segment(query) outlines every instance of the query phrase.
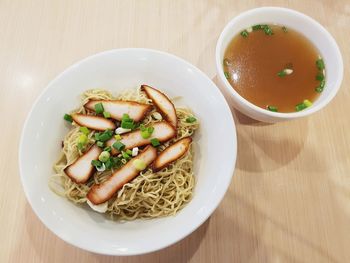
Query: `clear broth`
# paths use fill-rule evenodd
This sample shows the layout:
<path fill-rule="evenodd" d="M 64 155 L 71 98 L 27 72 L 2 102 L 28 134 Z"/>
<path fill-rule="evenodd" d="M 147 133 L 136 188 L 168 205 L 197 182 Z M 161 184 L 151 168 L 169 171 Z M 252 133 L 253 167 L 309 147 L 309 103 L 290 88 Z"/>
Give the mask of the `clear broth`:
<path fill-rule="evenodd" d="M 246 38 L 241 35 L 235 36 L 229 44 L 225 52 L 224 69 L 226 75 L 228 72 L 228 79 L 233 88 L 243 97 L 252 103 L 264 109 L 271 105 L 277 107 L 279 112 L 295 112 L 297 104 L 302 102 L 306 99 L 312 102 L 316 100 L 319 95 L 314 89 L 320 84 L 316 77 L 319 71 L 316 65 L 316 61 L 319 57 L 318 51 L 312 43 L 305 37 L 301 34 L 288 28 L 286 33 L 281 26 L 273 25 L 269 25 L 273 32 L 273 35 L 266 35 L 263 30 L 252 31 Z M 289 75 L 281 77 L 277 74 L 285 68 L 290 68 L 294 71 Z"/>

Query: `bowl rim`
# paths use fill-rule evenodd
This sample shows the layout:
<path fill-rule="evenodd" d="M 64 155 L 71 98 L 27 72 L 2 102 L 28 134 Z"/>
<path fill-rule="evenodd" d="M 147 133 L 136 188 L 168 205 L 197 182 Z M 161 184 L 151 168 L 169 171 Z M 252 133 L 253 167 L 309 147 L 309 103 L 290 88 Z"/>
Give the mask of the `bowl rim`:
<path fill-rule="evenodd" d="M 216 66 L 218 75 L 225 88 L 229 93 L 233 97 L 246 107 L 255 112 L 261 115 L 278 119 L 292 119 L 307 116 L 320 110 L 326 106 L 335 96 L 340 88 L 343 79 L 344 69 L 342 56 L 338 45 L 333 37 L 319 22 L 307 15 L 298 11 L 289 8 L 270 6 L 260 7 L 247 10 L 237 15 L 226 24 L 219 37 L 216 46 L 215 54 L 216 60 Z M 248 15 L 263 13 L 263 12 L 276 11 L 291 14 L 301 20 L 306 20 L 319 29 L 321 33 L 329 40 L 336 55 L 339 65 L 339 69 L 334 86 L 326 97 L 316 105 L 299 112 L 290 112 L 286 113 L 280 112 L 274 112 L 266 110 L 257 106 L 241 96 L 237 91 L 233 89 L 231 85 L 226 78 L 222 69 L 221 70 L 222 62 L 220 56 L 221 51 L 223 48 L 223 40 L 237 21 L 242 18 Z"/>
<path fill-rule="evenodd" d="M 215 83 L 203 72 L 197 67 L 184 59 L 170 53 L 153 49 L 143 48 L 121 48 L 119 49 L 113 49 L 100 52 L 91 55 L 77 61 L 67 67 L 49 82 L 41 92 L 34 102 L 26 117 L 24 124 L 23 123 L 19 144 L 18 158 L 20 179 L 27 201 L 36 215 L 43 224 L 49 230 L 62 240 L 71 245 L 93 253 L 114 256 L 131 256 L 145 254 L 157 251 L 170 246 L 178 242 L 191 234 L 201 226 L 213 213 L 220 204 L 228 190 L 233 178 L 237 156 L 237 136 L 236 127 L 232 113 L 226 100 L 222 93 Z M 187 232 L 177 238 L 158 246 L 156 246 L 151 249 L 142 249 L 123 252 L 116 250 L 102 251 L 89 246 L 83 245 L 79 243 L 75 243 L 64 235 L 58 230 L 52 227 L 48 221 L 45 221 L 44 216 L 39 212 L 39 208 L 35 205 L 33 200 L 25 183 L 23 167 L 22 168 L 23 158 L 23 143 L 26 129 L 29 124 L 30 117 L 32 116 L 33 111 L 37 105 L 42 99 L 55 82 L 76 67 L 96 57 L 121 52 L 146 52 L 165 56 L 179 61 L 203 77 L 213 85 L 217 90 L 217 95 L 222 102 L 223 106 L 228 113 L 228 117 L 231 121 L 232 133 L 232 140 L 236 143 L 232 146 L 233 148 L 234 156 L 232 157 L 232 161 L 229 165 L 228 174 L 231 176 L 226 176 L 223 182 L 223 186 L 221 191 L 217 198 L 211 201 L 216 201 L 207 211 L 204 216 L 201 216 L 200 220 L 194 221 L 192 228 Z"/>

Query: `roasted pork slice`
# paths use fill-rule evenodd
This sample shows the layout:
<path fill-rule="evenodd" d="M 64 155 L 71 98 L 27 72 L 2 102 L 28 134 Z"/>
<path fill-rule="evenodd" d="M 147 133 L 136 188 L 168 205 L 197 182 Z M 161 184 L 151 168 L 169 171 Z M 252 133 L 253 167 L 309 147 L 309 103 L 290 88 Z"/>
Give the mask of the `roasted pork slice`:
<path fill-rule="evenodd" d="M 176 136 L 176 131 L 172 125 L 165 121 L 161 121 L 153 124 L 153 128 L 154 128 L 153 132 L 150 137 L 146 139 L 142 137 L 141 130 L 138 130 L 121 135 L 122 139 L 118 141 L 124 145 L 125 145 L 125 149 L 132 149 L 132 148 L 146 145 L 151 144 L 151 139 L 158 139 L 159 142 L 164 142 L 170 140 Z M 112 154 L 116 154 L 119 152 L 113 145 L 117 139 L 113 138 L 105 143 L 112 148 Z"/>
<path fill-rule="evenodd" d="M 68 177 L 70 177 L 74 182 L 79 183 L 85 183 L 93 173 L 95 170 L 94 166 L 91 163 L 92 160 L 96 160 L 99 156 L 102 151 L 102 149 L 96 145 L 93 145 L 90 149 L 77 159 L 76 161 L 65 168 L 64 171 Z"/>
<path fill-rule="evenodd" d="M 137 122 L 141 121 L 151 109 L 153 107 L 150 105 L 131 101 L 109 100 L 89 100 L 84 106 L 87 110 L 95 111 L 95 105 L 99 103 L 102 103 L 104 111 L 110 113 L 111 117 L 112 118 L 116 120 L 122 120 L 124 114 L 128 114 L 130 118 Z"/>
<path fill-rule="evenodd" d="M 136 157 L 132 159 L 128 162 L 121 168 L 115 172 L 104 182 L 100 184 L 96 184 L 92 186 L 87 195 L 87 199 L 92 203 L 96 205 L 103 203 L 107 201 L 120 189 L 127 183 L 136 177 L 140 172 L 148 167 L 155 159 L 157 155 L 157 152 L 155 148 L 151 146 L 147 146 L 142 153 L 141 153 Z"/>
<path fill-rule="evenodd" d="M 156 89 L 146 85 L 142 85 L 141 87 L 142 89 L 146 94 L 148 98 L 152 100 L 153 103 L 162 115 L 165 120 L 172 124 L 174 128 L 177 128 L 177 122 L 178 122 L 175 108 L 173 104 L 167 96 L 163 93 Z"/>
<path fill-rule="evenodd" d="M 108 119 L 101 117 L 82 114 L 77 113 L 72 115 L 73 121 L 79 125 L 79 126 L 83 126 L 89 128 L 93 130 L 102 131 L 104 131 L 108 129 L 113 130 L 117 127 L 116 126 L 114 122 Z"/>
<path fill-rule="evenodd" d="M 176 142 L 168 147 L 160 153 L 154 162 L 152 167 L 154 171 L 158 171 L 166 167 L 167 166 L 171 163 L 182 157 L 188 150 L 192 141 L 191 137 L 185 137 Z"/>

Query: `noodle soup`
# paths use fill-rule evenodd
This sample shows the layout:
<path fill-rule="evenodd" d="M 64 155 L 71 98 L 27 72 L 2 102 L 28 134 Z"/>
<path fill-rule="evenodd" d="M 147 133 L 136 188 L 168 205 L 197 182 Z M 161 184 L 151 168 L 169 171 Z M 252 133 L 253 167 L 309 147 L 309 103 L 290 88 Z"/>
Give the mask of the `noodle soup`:
<path fill-rule="evenodd" d="M 232 87 L 244 98 L 257 106 L 267 110 L 278 112 L 293 112 L 302 110 L 312 105 L 322 91 L 325 85 L 325 65 L 316 48 L 310 41 L 297 31 L 278 25 L 255 25 L 242 31 L 239 35 L 235 36 L 229 44 L 225 52 L 223 62 L 225 75 Z"/>

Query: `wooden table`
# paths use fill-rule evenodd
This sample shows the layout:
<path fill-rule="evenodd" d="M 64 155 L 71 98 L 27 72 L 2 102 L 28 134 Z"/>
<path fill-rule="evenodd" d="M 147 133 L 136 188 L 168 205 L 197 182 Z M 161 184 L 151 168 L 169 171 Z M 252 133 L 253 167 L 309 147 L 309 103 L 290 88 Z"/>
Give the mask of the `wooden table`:
<path fill-rule="evenodd" d="M 231 1 L 227 0 L 217 1 L 122 1 L 62 0 L 58 1 L 32 0 L 0 0 L 0 7 L 0 103 L 0 117 L 2 129 L 0 139 L 2 149 L 0 157 L 0 262 L 236 262 L 350 262 L 350 97 L 348 69 L 350 65 L 350 4 L 349 0 L 319 1 Z M 272 5 L 290 7 L 305 13 L 322 23 L 333 35 L 341 48 L 345 65 L 344 81 L 339 93 L 327 108 L 310 117 L 295 121 L 270 125 L 253 122 L 235 111 L 238 137 L 238 158 L 232 183 L 222 203 L 206 223 L 184 240 L 166 249 L 139 257 L 110 257 L 93 254 L 68 245 L 47 230 L 32 211 L 26 200 L 20 183 L 17 158 L 19 138 L 24 120 L 35 99 L 52 78 L 74 62 L 92 54 L 105 50 L 126 47 L 146 47 L 170 52 L 191 62 L 216 81 L 215 76 L 214 52 L 218 36 L 225 24 L 234 16 L 245 10 L 263 5 Z"/>

